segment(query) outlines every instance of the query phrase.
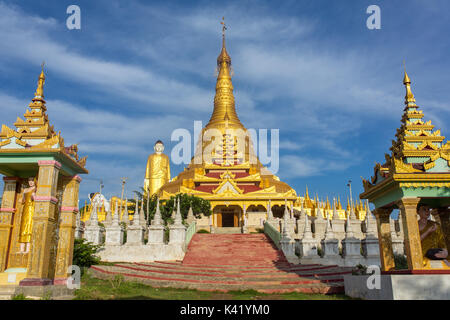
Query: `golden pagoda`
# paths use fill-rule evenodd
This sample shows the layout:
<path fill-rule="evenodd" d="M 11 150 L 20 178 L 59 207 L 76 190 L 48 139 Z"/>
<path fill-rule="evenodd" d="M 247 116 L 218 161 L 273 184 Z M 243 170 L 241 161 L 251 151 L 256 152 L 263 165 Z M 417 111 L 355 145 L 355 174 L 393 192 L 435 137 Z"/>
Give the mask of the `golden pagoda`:
<path fill-rule="evenodd" d="M 271 201 L 272 211 L 275 217 L 282 217 L 285 203 L 292 208 L 298 199 L 295 190 L 285 183 L 263 166 L 255 154 L 249 133 L 239 119 L 236 111 L 233 90 L 231 66 L 231 58 L 226 49 L 225 38 L 226 25 L 222 22 L 223 26 L 222 35 L 222 49 L 217 59 L 218 73 L 214 103 L 214 109 L 208 124 L 203 128 L 196 149 L 195 155 L 188 167 L 176 177 L 161 187 L 157 193 L 161 199 L 168 199 L 178 193 L 184 193 L 194 195 L 210 201 L 212 212 L 212 224 L 216 227 L 235 227 L 242 226 L 244 219 L 244 212 L 258 213 L 259 217 L 254 216 L 252 219 L 266 218 L 269 201 Z"/>

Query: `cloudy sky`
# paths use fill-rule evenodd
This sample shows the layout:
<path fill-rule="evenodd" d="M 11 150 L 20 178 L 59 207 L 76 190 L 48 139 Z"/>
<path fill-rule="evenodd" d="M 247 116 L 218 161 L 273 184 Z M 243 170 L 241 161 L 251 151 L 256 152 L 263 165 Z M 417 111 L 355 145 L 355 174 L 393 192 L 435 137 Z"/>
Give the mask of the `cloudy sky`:
<path fill-rule="evenodd" d="M 168 154 L 176 142 L 170 142 L 172 130 L 186 127 L 192 134 L 194 120 L 208 121 L 213 108 L 216 60 L 221 44 L 221 18 L 225 15 L 227 23 L 227 48 L 232 58 L 237 113 L 247 128 L 280 129 L 280 167 L 278 175 L 302 195 L 306 185 L 312 193 L 331 197 L 339 195 L 346 200 L 348 194 L 347 181 L 351 178 L 354 197 L 362 191 L 361 176 L 369 178 L 375 161 L 382 161 L 400 124 L 405 92 L 402 82 L 404 59 L 411 79 L 417 103 L 444 135 L 449 134 L 450 76 L 449 3 L 445 0 L 421 1 L 417 0 L 289 1 L 266 2 L 260 1 L 125 1 L 109 0 L 81 1 L 49 0 L 45 1 L 0 1 L 0 97 L 1 123 L 12 126 L 17 116 L 22 116 L 34 92 L 42 61 L 46 62 L 46 80 L 45 93 L 50 121 L 65 139 L 67 145 L 78 142 L 80 156 L 88 155 L 87 167 L 91 173 L 83 179 L 80 197 L 84 200 L 89 192 L 97 191 L 100 179 L 104 180 L 106 196 L 120 195 L 120 177 L 128 177 L 127 192 L 129 196 L 142 185 L 147 157 L 152 152 L 155 140 L 163 140 Z M 366 8 L 373 3 L 381 7 L 381 30 L 368 30 Z M 67 30 L 67 6 L 77 4 L 81 9 L 81 30 Z M 172 164 L 172 175 L 178 174 L 184 167 Z"/>

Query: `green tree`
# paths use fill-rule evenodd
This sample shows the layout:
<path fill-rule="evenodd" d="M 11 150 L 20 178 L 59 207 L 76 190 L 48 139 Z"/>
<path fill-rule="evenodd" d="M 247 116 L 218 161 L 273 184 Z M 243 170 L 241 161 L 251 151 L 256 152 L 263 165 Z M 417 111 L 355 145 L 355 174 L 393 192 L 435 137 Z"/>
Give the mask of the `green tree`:
<path fill-rule="evenodd" d="M 74 244 L 73 261 L 73 265 L 77 265 L 83 270 L 84 268 L 88 268 L 92 265 L 99 264 L 101 259 L 95 254 L 104 246 L 102 245 L 95 245 L 89 242 L 85 239 L 75 239 Z"/>

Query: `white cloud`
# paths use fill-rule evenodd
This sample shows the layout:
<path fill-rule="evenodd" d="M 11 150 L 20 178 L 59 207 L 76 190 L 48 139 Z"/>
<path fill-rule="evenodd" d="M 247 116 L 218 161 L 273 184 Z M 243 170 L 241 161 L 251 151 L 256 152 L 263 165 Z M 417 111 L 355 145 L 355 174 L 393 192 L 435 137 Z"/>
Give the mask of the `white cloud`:
<path fill-rule="evenodd" d="M 303 144 L 299 144 L 288 140 L 284 140 L 280 142 L 279 147 L 280 149 L 291 150 L 299 150 L 303 148 L 304 148 L 305 145 Z"/>
<path fill-rule="evenodd" d="M 144 106 L 151 104 L 169 106 L 175 110 L 184 110 L 189 109 L 206 111 L 212 98 L 212 93 L 190 83 L 182 82 L 153 71 L 148 67 L 106 60 L 99 58 L 84 55 L 78 52 L 81 48 L 74 49 L 52 39 L 50 35 L 58 27 L 53 18 L 45 19 L 23 13 L 20 9 L 13 8 L 0 2 L 0 9 L 2 16 L 0 23 L 0 40 L 2 44 L 1 57 L 19 59 L 37 66 L 41 64 L 43 60 L 47 60 L 47 69 L 55 72 L 73 81 L 92 86 L 97 90 L 120 96 L 136 101 L 144 102 Z M 139 109 L 143 106 L 135 105 Z"/>

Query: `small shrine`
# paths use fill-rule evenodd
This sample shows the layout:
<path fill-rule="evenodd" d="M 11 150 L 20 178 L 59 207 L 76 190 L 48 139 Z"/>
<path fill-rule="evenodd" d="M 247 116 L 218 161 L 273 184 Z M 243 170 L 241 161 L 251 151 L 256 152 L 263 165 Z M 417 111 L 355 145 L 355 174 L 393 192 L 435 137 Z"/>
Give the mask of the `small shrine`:
<path fill-rule="evenodd" d="M 45 76 L 43 66 L 34 97 L 24 115 L 24 119 L 17 118 L 14 129 L 2 124 L 0 135 L 0 172 L 4 177 L 4 187 L 0 212 L 0 285 L 14 285 L 20 287 L 35 287 L 53 285 L 65 285 L 69 276 L 69 268 L 72 264 L 75 226 L 78 212 L 78 196 L 81 179 L 79 175 L 89 173 L 85 166 L 87 157 L 79 158 L 77 145 L 66 146 L 60 132 L 56 132 L 48 119 L 46 103 L 44 96 Z"/>
<path fill-rule="evenodd" d="M 382 272 L 391 272 L 395 269 L 395 265 L 390 226 L 390 215 L 394 209 L 399 209 L 404 232 L 405 252 L 407 259 L 409 273 L 426 273 L 430 271 L 437 273 L 448 273 L 450 269 L 448 253 L 450 246 L 450 212 L 448 208 L 450 204 L 450 141 L 444 142 L 445 137 L 441 135 L 440 130 L 434 130 L 431 120 L 423 121 L 424 113 L 419 109 L 411 89 L 411 81 L 405 70 L 403 82 L 406 88 L 405 107 L 401 122 L 401 127 L 397 129 L 396 140 L 392 142 L 391 153 L 384 156 L 386 160 L 384 164 L 377 163 L 374 168 L 374 173 L 372 178 L 368 180 L 363 179 L 364 192 L 360 195 L 360 199 L 367 199 L 376 206 L 374 212 L 377 222 Z"/>

